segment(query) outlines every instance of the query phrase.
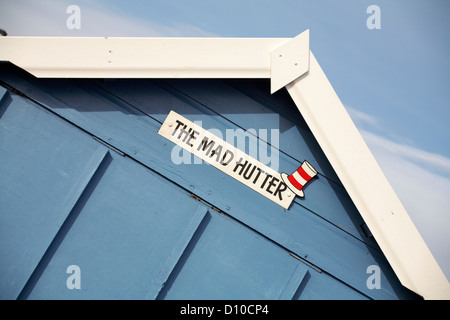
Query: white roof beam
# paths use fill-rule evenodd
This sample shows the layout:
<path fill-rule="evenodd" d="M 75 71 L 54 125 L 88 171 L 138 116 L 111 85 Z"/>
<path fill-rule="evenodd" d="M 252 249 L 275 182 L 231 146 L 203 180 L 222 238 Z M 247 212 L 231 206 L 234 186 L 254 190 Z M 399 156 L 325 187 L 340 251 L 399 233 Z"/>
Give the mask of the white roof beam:
<path fill-rule="evenodd" d="M 121 38 L 62 38 L 0 37 L 0 60 L 9 61 L 37 77 L 50 78 L 202 78 L 271 78 L 271 52 L 292 39 L 276 38 Z"/>

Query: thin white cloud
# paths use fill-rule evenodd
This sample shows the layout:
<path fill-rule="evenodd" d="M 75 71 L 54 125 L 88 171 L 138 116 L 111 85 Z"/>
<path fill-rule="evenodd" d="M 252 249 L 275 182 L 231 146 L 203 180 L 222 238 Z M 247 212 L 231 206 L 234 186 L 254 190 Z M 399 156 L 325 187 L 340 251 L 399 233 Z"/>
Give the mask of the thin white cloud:
<path fill-rule="evenodd" d="M 66 25 L 66 20 L 71 16 L 65 10 L 75 2 L 70 0 L 42 0 L 38 1 L 32 0 L 10 0 L 0 2 L 0 27 L 6 30 L 10 36 L 68 36 L 131 37 L 186 37 L 190 36 L 203 37 L 214 36 L 214 35 L 196 26 L 175 22 L 162 25 L 145 19 L 135 17 L 117 8 L 96 2 L 81 0 L 75 1 L 80 9 L 80 29 L 69 30 Z"/>
<path fill-rule="evenodd" d="M 448 248 L 450 244 L 450 199 L 449 195 L 450 187 L 450 159 L 442 155 L 425 151 L 406 143 L 392 140 L 371 131 L 383 132 L 383 128 L 377 118 L 352 108 L 347 109 L 380 166 L 405 207 L 411 218 L 446 275 L 450 280 L 450 252 Z M 390 134 L 386 131 L 386 135 Z"/>
<path fill-rule="evenodd" d="M 382 145 L 385 151 L 407 161 L 415 164 L 428 171 L 442 174 L 450 177 L 450 159 L 442 155 L 425 151 L 412 146 L 392 141 L 369 132 L 361 130 L 367 143 L 370 145 Z"/>
<path fill-rule="evenodd" d="M 449 280 L 450 278 L 450 252 L 449 248 L 450 242 L 450 199 L 449 195 L 450 187 L 450 179 L 449 175 L 435 172 L 433 166 L 437 164 L 447 170 L 450 159 L 397 143 L 388 140 L 384 138 L 360 129 L 362 135 L 410 216 L 419 231 Z"/>
<path fill-rule="evenodd" d="M 373 116 L 355 109 L 347 106 L 346 108 L 352 119 L 359 128 L 361 128 L 367 126 L 379 129 L 380 127 L 378 120 Z"/>

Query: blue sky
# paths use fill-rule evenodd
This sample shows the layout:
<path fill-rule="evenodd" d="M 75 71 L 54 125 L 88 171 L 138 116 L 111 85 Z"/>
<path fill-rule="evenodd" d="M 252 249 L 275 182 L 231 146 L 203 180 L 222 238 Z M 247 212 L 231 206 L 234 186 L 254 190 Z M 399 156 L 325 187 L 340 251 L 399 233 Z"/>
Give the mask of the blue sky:
<path fill-rule="evenodd" d="M 450 88 L 449 84 L 450 66 L 450 1 L 444 0 L 340 0 L 303 1 L 299 0 L 231 0 L 223 1 L 191 0 L 187 1 L 99 0 L 0 0 L 0 27 L 6 30 L 10 36 L 130 36 L 261 37 L 292 37 L 310 28 L 310 46 L 326 74 L 397 193 L 446 275 L 450 279 L 450 201 L 448 195 L 450 188 Z M 73 3 L 81 8 L 81 29 L 69 30 L 66 26 L 66 8 Z M 381 11 L 381 29 L 369 30 L 365 24 L 370 15 L 365 10 L 372 4 L 379 6 Z"/>

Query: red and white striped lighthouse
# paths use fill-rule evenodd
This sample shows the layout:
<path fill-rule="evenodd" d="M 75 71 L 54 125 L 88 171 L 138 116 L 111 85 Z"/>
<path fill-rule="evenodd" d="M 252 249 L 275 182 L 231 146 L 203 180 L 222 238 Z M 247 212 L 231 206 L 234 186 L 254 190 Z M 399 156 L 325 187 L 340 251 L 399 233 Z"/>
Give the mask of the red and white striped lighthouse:
<path fill-rule="evenodd" d="M 307 182 L 312 178 L 317 175 L 317 172 L 308 161 L 305 160 L 299 168 L 292 174 L 288 176 L 286 173 L 281 173 L 281 177 L 283 181 L 288 187 L 293 192 L 300 197 L 304 197 L 304 193 L 302 189 Z"/>

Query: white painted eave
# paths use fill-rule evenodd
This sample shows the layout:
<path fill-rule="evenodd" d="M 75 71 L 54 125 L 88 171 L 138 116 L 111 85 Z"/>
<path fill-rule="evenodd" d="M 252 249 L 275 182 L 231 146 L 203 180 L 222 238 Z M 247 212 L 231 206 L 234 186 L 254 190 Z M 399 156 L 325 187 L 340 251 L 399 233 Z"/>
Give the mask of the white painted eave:
<path fill-rule="evenodd" d="M 282 38 L 121 38 L 87 38 L 23 37 L 0 37 L 0 60 L 9 61 L 38 77 L 51 78 L 183 78 L 271 78 L 271 59 L 270 55 L 272 51 L 290 40 Z"/>
<path fill-rule="evenodd" d="M 339 177 L 402 284 L 426 299 L 450 299 L 450 285 L 364 141 L 309 48 L 309 30 L 294 38 L 71 38 L 0 37 L 0 61 L 9 61 L 37 77 L 53 78 L 271 78 L 271 92 L 286 88 Z"/>

